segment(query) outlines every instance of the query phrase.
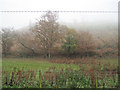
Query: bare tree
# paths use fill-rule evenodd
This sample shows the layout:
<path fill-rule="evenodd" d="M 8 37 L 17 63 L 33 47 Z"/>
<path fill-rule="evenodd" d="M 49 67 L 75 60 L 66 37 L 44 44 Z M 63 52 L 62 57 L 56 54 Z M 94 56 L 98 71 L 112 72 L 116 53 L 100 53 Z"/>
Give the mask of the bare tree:
<path fill-rule="evenodd" d="M 32 32 L 29 31 L 25 32 L 24 33 L 22 32 L 18 33 L 20 34 L 16 33 L 17 41 L 17 42 L 20 46 L 18 47 L 22 49 L 22 48 L 24 49 L 20 52 L 25 52 L 30 51 L 28 52 L 29 54 L 30 55 L 35 56 L 36 55 L 35 48 L 39 48 L 37 47 L 36 46 L 37 41 L 36 43 L 35 39 L 33 35 Z M 22 47 L 21 48 L 21 46 L 22 46 Z"/>
<path fill-rule="evenodd" d="M 33 31 L 35 34 L 38 40 L 39 39 L 41 43 L 41 45 L 42 47 L 47 58 L 48 56 L 50 58 L 51 57 L 51 53 L 52 49 L 55 45 L 58 41 L 59 42 L 61 33 L 59 29 L 59 25 L 57 21 L 58 17 L 57 14 L 50 11 L 49 11 L 43 15 L 42 16 L 39 20 L 38 19 L 34 30 Z"/>

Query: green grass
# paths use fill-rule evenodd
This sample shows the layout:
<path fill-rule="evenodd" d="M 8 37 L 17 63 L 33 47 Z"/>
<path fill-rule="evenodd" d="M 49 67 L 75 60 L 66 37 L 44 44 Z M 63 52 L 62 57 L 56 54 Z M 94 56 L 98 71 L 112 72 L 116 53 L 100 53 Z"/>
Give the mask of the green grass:
<path fill-rule="evenodd" d="M 92 67 L 96 67 L 96 69 L 97 69 L 101 68 L 96 64 L 90 64 L 91 62 L 95 62 L 94 61 L 90 61 L 92 60 L 87 61 L 88 63 L 84 62 L 86 63 L 79 65 L 81 64 L 63 64 L 65 63 L 61 64 L 59 63 L 55 63 L 49 62 L 51 61 L 43 58 L 3 58 L 2 61 L 2 70 L 5 71 L 9 71 L 13 70 L 14 66 L 15 67 L 22 69 L 24 67 L 25 70 L 30 69 L 34 70 L 38 70 L 45 71 L 49 69 L 49 67 L 56 67 L 57 69 L 58 70 L 62 68 L 70 67 L 75 70 L 79 70 L 77 69 L 82 68 L 85 70 L 87 70 L 91 68 Z M 95 61 L 96 62 L 100 62 L 101 64 L 105 64 L 106 68 L 111 69 L 116 69 L 118 65 L 118 60 L 116 59 L 97 59 L 99 60 L 95 60 Z M 107 65 L 108 64 L 110 65 Z"/>
<path fill-rule="evenodd" d="M 21 70 L 24 66 L 24 69 L 28 70 L 26 69 L 38 70 L 45 71 L 49 69 L 49 67 L 56 67 L 59 71 L 59 69 L 64 68 L 65 70 L 66 67 L 70 67 L 75 70 L 79 69 L 79 66 L 74 64 L 61 64 L 51 63 L 46 60 L 47 59 L 41 59 L 43 60 L 36 58 L 37 59 L 33 58 L 35 59 L 25 58 L 11 58 L 7 59 L 9 58 L 4 58 L 2 61 L 2 70 L 5 71 L 9 71 L 13 70 L 14 67 L 21 68 Z"/>
<path fill-rule="evenodd" d="M 65 86 L 63 87 L 93 87 L 90 85 L 100 85 L 97 87 L 103 87 L 103 82 L 105 83 L 105 87 L 116 87 L 117 83 L 117 78 L 118 78 L 117 74 L 112 74 L 106 71 L 114 72 L 113 71 L 117 69 L 118 64 L 118 60 L 116 59 L 98 59 L 94 60 L 86 59 L 82 59 L 76 58 L 79 62 L 75 64 L 66 64 L 63 62 L 59 63 L 58 61 L 61 60 L 65 61 L 65 59 L 57 59 L 57 58 L 52 61 L 48 60 L 49 59 L 39 58 L 3 58 L 2 63 L 2 70 L 6 72 L 3 72 L 3 82 L 4 82 L 3 86 L 6 87 L 13 87 L 5 84 L 6 78 L 7 76 L 8 80 L 7 82 L 11 83 L 10 82 L 12 77 L 12 73 L 13 73 L 16 71 L 12 71 L 14 70 L 14 67 L 16 67 L 18 71 L 15 72 L 17 73 L 20 70 L 24 72 L 24 71 L 26 72 L 25 75 L 29 75 L 27 77 L 30 75 L 26 74 L 30 69 L 33 71 L 35 71 L 35 75 L 36 79 L 31 81 L 31 79 L 26 82 L 25 82 L 24 81 L 25 78 L 21 78 L 23 81 L 23 82 L 19 81 L 16 82 L 19 82 L 19 85 L 15 86 L 14 84 L 14 87 L 23 87 L 22 85 L 26 85 L 25 87 L 29 86 L 30 87 L 39 87 L 39 83 L 40 83 L 39 79 L 39 75 L 40 75 L 38 71 L 41 70 L 41 76 L 43 79 L 44 75 L 48 75 L 45 71 L 48 71 L 50 67 L 56 67 L 57 71 L 60 70 L 61 70 L 61 71 L 56 74 L 56 72 L 52 71 L 49 73 L 49 76 L 52 75 L 56 75 L 57 78 L 58 79 L 54 80 L 53 79 L 54 83 L 55 84 L 51 85 L 50 82 L 46 82 L 46 78 L 47 79 L 49 80 L 51 77 L 47 77 L 41 81 L 42 87 L 61 87 Z M 71 69 L 67 69 L 65 68 L 69 67 L 72 69 L 70 72 L 66 72 Z M 62 72 L 61 68 L 64 69 L 65 73 L 63 71 L 61 75 L 60 73 Z M 29 85 L 28 86 L 28 82 L 32 84 L 33 84 L 33 86 Z M 94 70 L 93 72 L 92 68 L 94 69 L 96 74 L 93 74 Z M 17 80 L 18 76 L 14 76 L 16 77 L 13 79 Z M 59 60 L 55 63 L 54 64 L 54 60 Z M 103 78 L 101 79 L 96 79 L 99 77 L 98 76 Z M 21 77 L 23 75 L 19 73 Z M 21 69 L 24 67 L 24 70 Z M 63 80 L 67 79 L 66 80 L 66 81 Z M 91 82 L 92 80 L 93 82 L 93 83 Z M 65 82 L 66 84 L 66 85 L 64 84 Z M 56 81 L 57 80 L 58 80 L 58 82 Z M 74 58 L 73 60 L 75 60 Z M 14 74 L 16 75 L 18 74 Z M 68 74 L 65 74 L 66 73 Z M 78 86 L 75 86 L 76 85 Z"/>

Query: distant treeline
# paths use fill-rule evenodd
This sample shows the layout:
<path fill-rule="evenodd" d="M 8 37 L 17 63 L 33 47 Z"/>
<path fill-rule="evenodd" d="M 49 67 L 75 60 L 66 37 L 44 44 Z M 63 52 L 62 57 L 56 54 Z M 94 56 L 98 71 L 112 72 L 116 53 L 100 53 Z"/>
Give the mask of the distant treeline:
<path fill-rule="evenodd" d="M 37 19 L 36 24 L 33 26 L 29 26 L 29 30 L 23 31 L 19 31 L 15 30 L 12 28 L 2 28 L 0 35 L 1 33 L 2 37 L 1 41 L 2 49 L 2 53 L 3 57 L 11 56 L 20 57 L 27 57 L 42 56 L 50 58 L 55 56 L 74 57 L 93 57 L 91 56 L 98 57 L 104 57 L 109 56 L 116 57 L 118 54 L 118 43 L 117 36 L 112 36 L 106 39 L 105 39 L 102 37 L 98 37 L 94 38 L 93 34 L 89 33 L 91 32 L 83 31 L 78 31 L 74 29 L 68 27 L 64 25 L 60 25 L 58 21 L 58 14 L 57 14 L 53 12 L 49 11 L 42 15 L 40 19 Z"/>

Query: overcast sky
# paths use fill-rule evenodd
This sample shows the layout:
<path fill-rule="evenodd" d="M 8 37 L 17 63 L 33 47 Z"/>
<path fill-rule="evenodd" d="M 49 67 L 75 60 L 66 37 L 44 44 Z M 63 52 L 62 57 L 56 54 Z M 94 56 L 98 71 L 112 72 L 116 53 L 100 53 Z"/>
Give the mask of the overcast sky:
<path fill-rule="evenodd" d="M 55 11 L 53 10 L 62 11 L 117 11 L 118 9 L 118 1 L 120 0 L 0 0 L 0 11 L 35 11 L 39 11 L 50 10 Z M 79 23 L 90 23 L 111 22 L 116 23 L 117 21 L 117 13 L 106 13 L 108 14 L 102 13 L 67 13 L 59 13 L 59 20 L 60 22 Z M 28 25 L 31 23 L 33 23 L 36 21 L 35 19 L 40 17 L 41 13 L 32 13 L 28 12 L 20 13 L 16 12 L 12 13 L 6 13 L 0 12 L 0 16 L 1 22 L 0 27 L 13 27 L 16 29 L 18 29 Z"/>

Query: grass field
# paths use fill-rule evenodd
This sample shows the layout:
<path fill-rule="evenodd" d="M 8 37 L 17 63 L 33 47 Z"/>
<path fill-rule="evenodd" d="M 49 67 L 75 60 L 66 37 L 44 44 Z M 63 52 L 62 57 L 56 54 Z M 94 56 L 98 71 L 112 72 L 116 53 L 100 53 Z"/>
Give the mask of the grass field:
<path fill-rule="evenodd" d="M 31 75 L 35 73 L 34 77 L 38 78 L 33 81 L 33 82 L 38 80 L 39 81 L 35 83 L 41 82 L 41 84 L 37 86 L 34 85 L 36 87 L 74 87 L 72 86 L 79 87 L 103 87 L 104 82 L 105 83 L 105 87 L 116 87 L 117 77 L 118 77 L 116 73 L 113 73 L 117 71 L 118 61 L 117 59 L 100 59 L 94 60 L 82 59 L 76 58 L 78 59 L 73 59 L 69 60 L 63 59 L 59 60 L 55 59 L 49 60 L 41 58 L 3 58 L 2 63 L 3 81 L 4 82 L 11 82 L 14 76 L 14 79 L 16 79 L 17 76 L 16 75 L 15 77 L 13 73 L 17 73 L 15 74 L 17 75 L 18 72 L 24 72 L 28 73 L 29 70 L 31 70 Z M 62 81 L 61 80 L 62 84 L 58 84 L 55 80 L 54 84 L 51 85 L 50 83 L 45 84 L 44 80 L 48 79 L 48 81 L 51 80 L 51 76 L 52 74 L 52 79 L 53 81 L 53 77 L 59 77 L 59 81 L 60 83 L 61 77 L 61 75 L 63 75 L 62 77 L 64 80 L 66 76 L 66 81 Z M 15 85 L 13 85 L 11 86 L 7 84 L 3 83 L 3 87 L 11 87 Z M 53 71 L 53 70 L 57 71 L 62 72 L 62 74 L 58 73 L 57 74 L 51 71 Z M 21 87 L 21 84 L 15 84 L 16 86 L 14 87 Z M 69 81 L 69 77 L 70 78 L 72 78 L 74 77 L 78 79 L 75 79 L 70 79 L 71 81 Z M 26 83 L 24 87 L 31 87 L 28 85 Z M 43 79 L 40 80 L 39 76 L 40 77 L 46 77 Z M 64 73 L 67 71 L 71 71 L 68 74 Z M 68 83 L 68 86 L 67 83 L 67 79 L 69 82 L 72 82 L 72 83 Z M 80 81 L 77 81 L 80 77 L 82 77 L 80 80 Z M 14 68 L 16 68 L 19 70 L 14 70 Z M 82 81 L 81 83 L 81 79 L 86 79 Z M 11 84 L 15 83 L 15 80 L 12 81 L 14 83 Z M 77 83 L 74 82 L 74 85 L 73 82 L 75 80 Z M 96 75 L 97 77 L 99 79 L 96 79 Z M 9 79 L 8 76 L 7 76 L 9 73 Z M 66 82 L 65 84 L 62 82 Z M 85 85 L 82 83 L 86 83 Z M 18 73 L 21 75 L 23 74 Z M 72 75 L 70 76 L 68 76 L 68 75 Z M 104 81 L 101 80 L 105 79 L 104 80 Z M 83 81 L 87 80 L 86 81 L 86 82 Z M 41 71 L 40 73 L 38 72 Z M 42 74 L 43 76 L 40 75 Z M 42 81 L 41 80 L 43 80 L 43 83 Z M 24 67 L 24 71 L 23 69 Z M 50 72 L 48 72 L 49 70 Z M 64 70 L 65 72 L 63 72 Z M 49 73 L 49 75 L 47 74 Z M 23 78 L 22 80 L 24 80 Z M 90 82 L 89 80 L 90 78 Z M 84 76 L 81 76 L 82 75 Z"/>
<path fill-rule="evenodd" d="M 79 69 L 79 66 L 74 64 L 61 64 L 51 63 L 47 60 L 45 59 L 41 59 L 35 58 L 37 59 L 24 58 L 20 59 L 22 58 L 9 58 L 11 59 L 6 58 L 2 60 L 2 70 L 5 71 L 9 71 L 13 70 L 14 67 L 21 68 L 25 67 L 23 68 L 25 69 L 40 70 L 45 71 L 49 69 L 49 67 L 56 67 L 58 70 L 62 68 L 71 67 L 71 68 L 77 70 L 75 69 Z"/>
<path fill-rule="evenodd" d="M 59 69 L 64 68 L 70 67 L 75 70 L 79 69 L 80 68 L 87 70 L 91 68 L 92 67 L 100 69 L 100 66 L 99 68 L 98 63 L 103 64 L 103 66 L 106 65 L 105 68 L 112 70 L 110 69 L 116 69 L 118 65 L 118 60 L 116 59 L 104 59 L 92 60 L 88 60 L 84 59 L 86 60 L 82 59 L 84 60 L 78 59 L 76 59 L 76 61 L 80 61 L 78 63 L 72 62 L 73 60 L 75 61 L 75 60 L 74 58 L 72 61 L 72 59 L 67 61 L 71 61 L 71 63 L 67 64 L 66 63 L 66 62 L 61 62 L 63 61 L 64 61 L 66 60 L 61 60 L 61 61 L 60 63 L 58 63 L 60 60 L 59 60 L 56 62 L 55 60 L 48 60 L 41 58 L 3 58 L 2 63 L 2 70 L 5 71 L 9 71 L 13 70 L 14 67 L 21 68 L 25 67 L 23 68 L 25 69 L 40 70 L 45 71 L 49 69 L 49 67 L 56 67 L 59 71 Z"/>

